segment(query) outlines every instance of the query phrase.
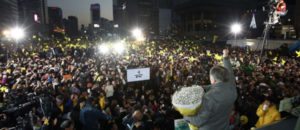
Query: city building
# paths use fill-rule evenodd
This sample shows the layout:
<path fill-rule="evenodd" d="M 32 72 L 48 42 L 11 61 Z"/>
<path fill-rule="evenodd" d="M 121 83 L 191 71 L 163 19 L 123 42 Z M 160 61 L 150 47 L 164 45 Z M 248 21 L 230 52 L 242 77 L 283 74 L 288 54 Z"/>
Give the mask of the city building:
<path fill-rule="evenodd" d="M 29 0 L 18 0 L 18 21 L 20 25 L 26 26 L 27 30 L 27 33 L 46 33 L 47 31 L 48 18 L 47 1 L 48 0 L 33 0 L 35 1 Z"/>
<path fill-rule="evenodd" d="M 0 31 L 2 35 L 2 32 L 8 28 L 12 27 L 13 25 L 14 27 L 16 23 L 17 25 L 18 13 L 18 9 L 17 0 L 0 0 L 0 21 L 1 19 L 0 24 Z"/>
<path fill-rule="evenodd" d="M 169 9 L 160 8 L 159 11 L 159 34 L 162 35 L 168 34 L 171 28 L 171 21 L 172 11 L 173 10 Z"/>
<path fill-rule="evenodd" d="M 65 23 L 65 28 L 66 34 L 70 37 L 74 37 L 78 36 L 78 18 L 74 16 L 69 16 L 67 22 L 67 26 Z"/>
<path fill-rule="evenodd" d="M 172 21 L 171 22 L 172 18 L 172 1 L 170 0 L 162 0 L 164 1 L 159 1 L 159 34 L 162 35 L 166 35 L 170 33 Z"/>
<path fill-rule="evenodd" d="M 246 3 L 241 4 L 241 2 L 232 0 L 228 1 L 216 0 L 210 1 L 188 0 L 175 0 L 173 4 L 173 22 L 176 26 L 178 35 L 182 35 L 195 36 L 199 39 L 207 40 L 212 39 L 216 34 L 220 37 L 228 35 L 229 26 L 234 22 L 239 22 L 240 15 L 245 11 L 246 11 L 246 7 L 250 7 L 251 3 L 246 1 L 242 1 Z"/>
<path fill-rule="evenodd" d="M 62 20 L 64 32 L 68 37 L 68 35 L 70 32 L 69 33 L 70 29 L 70 24 L 68 19 L 67 18 L 63 18 Z"/>
<path fill-rule="evenodd" d="M 126 0 L 113 0 L 113 18 L 114 24 L 115 24 L 117 28 L 116 28 L 118 33 L 122 33 L 123 34 L 127 31 L 125 27 L 126 27 L 126 19 L 127 21 L 126 14 L 126 7 L 127 9 L 126 5 L 126 3 L 127 5 Z"/>
<path fill-rule="evenodd" d="M 87 29 L 84 24 L 81 24 L 80 27 L 79 33 L 81 36 L 86 35 L 87 31 Z"/>
<path fill-rule="evenodd" d="M 113 5 L 114 9 L 114 23 L 119 25 L 119 28 L 125 32 L 131 32 L 129 31 L 136 27 L 140 27 L 145 33 L 154 34 L 158 34 L 159 30 L 159 7 L 158 0 L 132 0 L 128 1 L 122 0 L 115 0 Z"/>
<path fill-rule="evenodd" d="M 105 33 L 109 33 L 113 32 L 113 29 L 114 25 L 112 21 L 102 17 L 101 20 L 101 25 L 100 23 L 101 28 L 100 29 L 104 31 L 101 31 Z"/>
<path fill-rule="evenodd" d="M 48 7 L 48 11 L 49 27 L 50 33 L 51 35 L 59 33 L 64 33 L 63 24 L 63 18 L 62 9 L 58 7 Z"/>
<path fill-rule="evenodd" d="M 100 24 L 101 20 L 101 9 L 100 4 L 96 4 L 98 3 L 94 4 L 91 4 L 90 8 L 91 14 L 91 23 L 94 24 L 98 24 L 96 26 Z"/>

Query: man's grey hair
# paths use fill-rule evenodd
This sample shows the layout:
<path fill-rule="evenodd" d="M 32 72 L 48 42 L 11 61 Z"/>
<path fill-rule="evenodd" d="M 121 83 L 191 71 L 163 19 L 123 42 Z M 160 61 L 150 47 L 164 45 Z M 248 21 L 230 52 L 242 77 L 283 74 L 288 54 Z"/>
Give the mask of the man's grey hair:
<path fill-rule="evenodd" d="M 227 69 L 225 67 L 221 66 L 215 66 L 211 68 L 210 71 L 210 76 L 215 80 L 217 81 L 215 82 L 227 82 L 228 80 L 229 73 Z"/>

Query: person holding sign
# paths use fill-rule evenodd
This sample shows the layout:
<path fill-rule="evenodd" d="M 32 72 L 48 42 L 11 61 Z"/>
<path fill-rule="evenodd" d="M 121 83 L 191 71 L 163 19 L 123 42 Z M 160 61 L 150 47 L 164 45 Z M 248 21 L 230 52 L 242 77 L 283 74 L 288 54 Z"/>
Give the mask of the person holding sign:
<path fill-rule="evenodd" d="M 229 126 L 230 114 L 233 107 L 234 103 L 237 98 L 237 93 L 234 73 L 229 59 L 229 52 L 226 48 L 223 52 L 223 62 L 224 66 L 215 66 L 210 69 L 210 79 L 211 85 L 204 88 L 206 92 L 203 97 L 201 107 L 197 114 L 192 116 L 185 116 L 184 119 L 190 124 L 196 127 L 201 130 L 229 130 Z"/>

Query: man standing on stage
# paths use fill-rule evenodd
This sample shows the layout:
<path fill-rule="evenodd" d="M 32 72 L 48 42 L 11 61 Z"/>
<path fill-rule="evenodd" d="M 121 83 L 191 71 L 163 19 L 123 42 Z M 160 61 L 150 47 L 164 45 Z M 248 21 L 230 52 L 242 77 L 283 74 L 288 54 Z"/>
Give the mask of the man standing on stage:
<path fill-rule="evenodd" d="M 211 85 L 206 88 L 206 92 L 203 98 L 201 108 L 198 113 L 194 116 L 189 116 L 183 117 L 187 122 L 197 127 L 202 130 L 229 130 L 229 126 L 230 114 L 233 108 L 235 100 L 237 99 L 237 93 L 235 79 L 234 74 L 229 58 L 229 52 L 226 48 L 223 52 L 223 62 L 224 66 L 215 66 L 210 69 L 210 79 Z"/>

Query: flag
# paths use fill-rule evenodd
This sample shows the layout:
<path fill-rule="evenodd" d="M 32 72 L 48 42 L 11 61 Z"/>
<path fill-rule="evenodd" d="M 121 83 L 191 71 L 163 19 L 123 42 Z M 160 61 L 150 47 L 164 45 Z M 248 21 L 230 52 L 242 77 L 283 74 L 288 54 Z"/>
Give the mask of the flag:
<path fill-rule="evenodd" d="M 173 56 L 169 56 L 169 58 L 167 59 L 172 60 L 173 58 Z"/>
<path fill-rule="evenodd" d="M 210 50 L 207 50 L 206 52 L 207 56 L 211 56 L 212 54 L 211 55 Z"/>
<path fill-rule="evenodd" d="M 11 73 L 11 69 L 7 69 L 6 71 L 9 75 Z"/>
<path fill-rule="evenodd" d="M 278 59 L 278 57 L 274 57 L 273 60 L 273 64 L 276 64 Z"/>
<path fill-rule="evenodd" d="M 192 56 L 190 57 L 189 57 L 188 61 L 191 62 L 195 61 L 196 59 Z"/>
<path fill-rule="evenodd" d="M 5 86 L 4 86 L 0 88 L 0 91 L 3 92 L 8 92 L 8 88 Z"/>
<path fill-rule="evenodd" d="M 221 61 L 222 60 L 222 56 L 218 54 L 215 54 L 214 57 L 216 60 Z"/>
<path fill-rule="evenodd" d="M 269 55 L 272 55 L 272 53 L 273 52 L 269 51 Z"/>
<path fill-rule="evenodd" d="M 159 53 L 160 55 L 164 55 L 164 51 L 162 49 Z"/>
<path fill-rule="evenodd" d="M 256 29 L 257 27 L 255 17 L 254 13 L 250 24 L 250 28 Z"/>
<path fill-rule="evenodd" d="M 287 62 L 286 61 L 282 59 L 281 62 L 282 66 L 283 65 Z"/>
<path fill-rule="evenodd" d="M 297 57 L 300 57 L 300 51 L 296 51 Z"/>

